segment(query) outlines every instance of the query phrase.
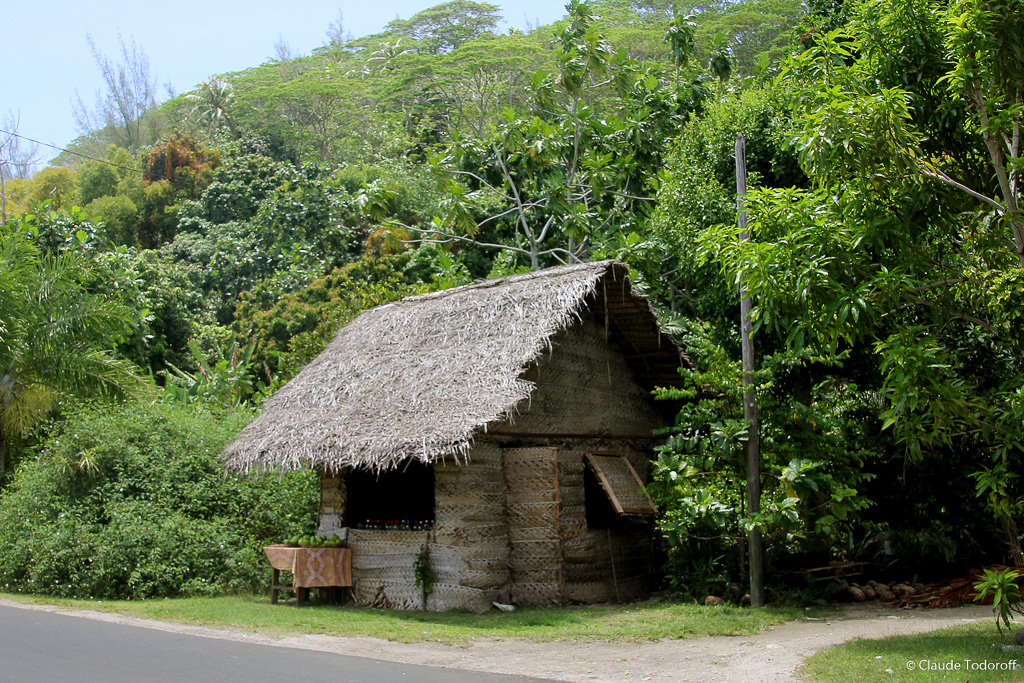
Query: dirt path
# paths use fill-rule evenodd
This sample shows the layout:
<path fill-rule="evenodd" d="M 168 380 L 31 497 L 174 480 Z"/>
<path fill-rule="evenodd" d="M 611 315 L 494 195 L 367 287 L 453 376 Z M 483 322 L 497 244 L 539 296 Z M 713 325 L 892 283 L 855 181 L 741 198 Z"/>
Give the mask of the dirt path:
<path fill-rule="evenodd" d="M 0 604 L 15 607 L 46 610 L 95 619 L 201 636 L 370 657 L 384 660 L 488 672 L 518 674 L 571 682 L 672 681 L 765 683 L 796 680 L 793 674 L 808 654 L 857 638 L 870 638 L 919 633 L 992 618 L 992 607 L 978 606 L 932 610 L 892 610 L 873 605 L 848 606 L 834 617 L 786 623 L 751 636 L 708 638 L 640 643 L 582 643 L 550 642 L 538 643 L 515 639 L 484 639 L 467 646 L 451 646 L 432 643 L 404 644 L 369 638 L 353 638 L 313 635 L 273 638 L 262 634 L 182 625 L 105 613 L 23 604 L 1 599 Z"/>

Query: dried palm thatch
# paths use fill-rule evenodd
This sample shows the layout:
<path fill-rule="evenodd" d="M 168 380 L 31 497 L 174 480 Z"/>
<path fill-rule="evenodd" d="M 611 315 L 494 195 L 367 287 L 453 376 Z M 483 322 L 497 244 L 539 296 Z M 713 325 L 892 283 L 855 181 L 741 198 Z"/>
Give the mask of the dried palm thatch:
<path fill-rule="evenodd" d="M 625 266 L 611 260 L 563 267 L 474 284 L 410 298 L 369 310 L 341 330 L 323 353 L 266 402 L 262 415 L 247 427 L 226 450 L 226 466 L 242 471 L 312 467 L 333 471 L 348 466 L 380 471 L 411 459 L 427 462 L 453 457 L 458 463 L 468 453 L 473 435 L 495 421 L 513 418 L 519 404 L 529 399 L 534 384 L 520 377 L 526 368 L 549 350 L 552 336 L 578 319 L 585 306 L 600 306 L 605 319 L 625 341 L 649 373 L 648 384 L 664 375 L 671 384 L 681 353 L 668 336 L 663 338 L 647 301 L 631 292 Z"/>

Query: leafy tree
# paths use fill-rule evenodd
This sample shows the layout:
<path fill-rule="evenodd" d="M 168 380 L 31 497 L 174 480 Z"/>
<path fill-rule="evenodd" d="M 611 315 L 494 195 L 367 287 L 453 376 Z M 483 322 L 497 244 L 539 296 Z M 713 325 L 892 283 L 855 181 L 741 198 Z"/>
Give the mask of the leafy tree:
<path fill-rule="evenodd" d="M 236 312 L 233 326 L 238 342 L 254 339 L 256 344 L 253 362 L 262 381 L 267 385 L 285 382 L 326 346 L 338 328 L 366 309 L 392 301 L 417 292 L 403 271 L 411 259 L 409 254 L 372 256 L 336 269 L 293 292 L 281 292 L 275 281 L 265 281 L 251 291 L 242 293 Z"/>
<path fill-rule="evenodd" d="M 957 3 L 944 10 L 916 0 L 892 3 L 864 2 L 851 22 L 852 33 L 834 32 L 821 37 L 790 66 L 789 77 L 798 84 L 797 111 L 801 128 L 797 141 L 801 163 L 813 183 L 810 190 L 758 190 L 749 199 L 753 242 L 745 243 L 728 227 L 705 234 L 704 246 L 732 274 L 740 272 L 757 301 L 761 324 L 784 335 L 793 349 L 808 345 L 834 357 L 867 345 L 875 351 L 884 405 L 880 418 L 915 462 L 930 453 L 943 458 L 953 451 L 970 454 L 968 465 L 1005 534 L 1013 563 L 1023 561 L 1016 521 L 1024 507 L 1013 471 L 1023 455 L 1019 438 L 1021 351 L 1006 305 L 1015 298 L 1023 246 L 1018 209 L 1020 81 L 1020 5 Z"/>
<path fill-rule="evenodd" d="M 791 0 L 747 0 L 743 2 L 721 3 L 707 12 L 698 15 L 697 46 L 713 55 L 718 44 L 723 46 L 731 62 L 740 76 L 749 77 L 781 63 L 791 50 L 795 39 L 794 31 L 805 11 L 804 3 Z"/>
<path fill-rule="evenodd" d="M 28 182 L 28 190 L 25 205 L 49 203 L 48 205 L 52 210 L 69 209 L 74 205 L 76 195 L 76 180 L 75 175 L 68 167 L 59 167 L 49 166 L 36 173 Z"/>
<path fill-rule="evenodd" d="M 132 200 L 126 195 L 98 197 L 85 206 L 83 212 L 89 221 L 102 226 L 102 234 L 106 241 L 115 246 L 133 246 L 138 244 L 138 208 Z"/>
<path fill-rule="evenodd" d="M 659 397 L 685 401 L 675 426 L 654 464 L 651 491 L 661 511 L 658 525 L 668 544 L 667 576 L 672 585 L 697 595 L 725 593 L 729 583 L 746 575 L 742 550 L 749 529 L 755 526 L 763 532 L 771 563 L 793 554 L 812 555 L 823 564 L 847 546 L 863 510 L 870 505 L 862 486 L 875 477 L 860 466 L 873 453 L 850 417 L 863 400 L 854 386 L 830 380 L 812 388 L 802 402 L 793 400 L 785 388 L 807 359 L 786 351 L 762 358 L 758 374 L 762 489 L 761 510 L 753 512 L 745 508 L 746 470 L 743 445 L 749 432 L 743 409 L 744 393 L 741 365 L 713 340 L 709 324 L 684 323 L 686 348 L 697 369 L 682 372 L 686 388 L 660 391 Z M 739 563 L 720 562 L 739 550 Z M 718 567 L 707 567 L 712 557 Z"/>
<path fill-rule="evenodd" d="M 99 161 L 89 161 L 80 168 L 78 174 L 78 201 L 81 206 L 87 205 L 94 200 L 116 194 L 118 183 L 120 179 L 118 172 L 112 165 Z"/>
<path fill-rule="evenodd" d="M 664 75 L 656 70 L 643 70 L 621 53 L 614 55 L 611 46 L 594 26 L 594 16 L 586 5 L 574 1 L 567 6 L 570 19 L 561 33 L 555 56 L 559 71 L 554 76 L 539 71 L 531 82 L 530 114 L 505 111 L 499 123 L 483 138 L 456 139 L 434 163 L 444 175 L 445 200 L 432 228 L 414 228 L 417 233 L 444 241 L 472 242 L 520 253 L 537 270 L 542 259 L 577 260 L 618 231 L 634 228 L 651 202 L 649 178 L 659 167 L 666 141 L 680 122 L 680 105 Z M 617 95 L 614 112 L 599 117 L 592 105 L 597 90 L 607 83 Z M 507 235 L 501 243 L 477 239 L 478 232 L 493 226 Z"/>
<path fill-rule="evenodd" d="M 83 286 L 89 271 L 81 257 L 74 252 L 42 253 L 27 234 L 29 226 L 20 221 L 6 224 L 0 238 L 0 399 L 0 475 L 3 471 L 5 443 L 13 436 L 18 435 L 40 420 L 45 410 L 63 397 L 101 395 L 123 396 L 138 391 L 141 385 L 131 365 L 115 357 L 109 349 L 111 342 L 128 333 L 132 313 L 116 302 L 88 292 Z"/>
<path fill-rule="evenodd" d="M 384 28 L 387 33 L 405 35 L 420 43 L 426 52 L 434 54 L 450 51 L 469 41 L 480 37 L 486 33 L 493 33 L 501 19 L 500 9 L 497 5 L 473 2 L 469 0 L 453 0 L 419 12 L 407 20 L 395 19 Z"/>
<path fill-rule="evenodd" d="M 189 136 L 174 132 L 164 143 L 153 148 L 146 159 L 144 178 L 147 182 L 166 180 L 173 184 L 179 193 L 191 199 L 196 199 L 209 184 L 215 170 L 222 164 L 219 152 L 205 148 Z"/>
<path fill-rule="evenodd" d="M 393 88 L 395 95 L 387 94 L 387 101 L 396 103 L 399 95 L 412 104 L 411 93 L 419 93 L 419 101 L 424 109 L 423 116 L 444 122 L 445 132 L 452 135 L 466 134 L 483 138 L 489 127 L 497 123 L 504 109 L 520 110 L 527 104 L 529 78 L 542 64 L 550 61 L 549 52 L 534 36 L 512 35 L 471 41 L 450 52 L 437 55 L 419 55 L 403 60 L 403 71 Z"/>
<path fill-rule="evenodd" d="M 650 232 L 636 234 L 621 255 L 642 274 L 658 301 L 669 309 L 673 317 L 694 318 L 713 323 L 713 333 L 720 344 L 734 338 L 739 302 L 732 280 L 721 277 L 714 259 L 703 259 L 698 240 L 703 233 L 717 225 L 736 221 L 735 139 L 741 132 L 746 139 L 747 165 L 750 184 L 765 187 L 804 187 L 809 183 L 788 143 L 795 127 L 789 109 L 789 88 L 782 82 L 753 86 L 705 106 L 702 116 L 691 116 L 663 166 Z"/>
<path fill-rule="evenodd" d="M 119 35 L 121 62 L 116 62 L 100 51 L 91 35 L 86 37 L 103 81 L 105 92 L 97 92 L 95 106 L 91 111 L 78 94 L 73 108 L 81 131 L 84 135 L 103 128 L 113 133 L 115 143 L 138 155 L 147 138 L 144 129 L 144 115 L 155 108 L 156 78 L 151 74 L 148 57 L 133 39 L 128 43 Z"/>

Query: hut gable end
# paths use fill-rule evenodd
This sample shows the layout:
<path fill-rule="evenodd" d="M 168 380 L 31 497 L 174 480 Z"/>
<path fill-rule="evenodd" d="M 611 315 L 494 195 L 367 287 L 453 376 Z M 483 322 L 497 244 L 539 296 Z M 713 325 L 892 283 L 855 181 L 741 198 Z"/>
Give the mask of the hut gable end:
<path fill-rule="evenodd" d="M 382 471 L 410 459 L 426 462 L 461 461 L 468 455 L 473 438 L 495 423 L 511 420 L 536 387 L 527 371 L 551 351 L 553 340 L 564 330 L 585 322 L 590 332 L 603 330 L 604 339 L 616 345 L 642 389 L 677 384 L 681 353 L 672 340 L 661 332 L 647 300 L 631 291 L 626 267 L 612 260 L 549 269 L 418 296 L 369 310 L 338 332 L 326 350 L 264 404 L 263 414 L 249 425 L 225 451 L 226 466 L 243 471 L 313 467 L 329 472 L 351 467 Z"/>

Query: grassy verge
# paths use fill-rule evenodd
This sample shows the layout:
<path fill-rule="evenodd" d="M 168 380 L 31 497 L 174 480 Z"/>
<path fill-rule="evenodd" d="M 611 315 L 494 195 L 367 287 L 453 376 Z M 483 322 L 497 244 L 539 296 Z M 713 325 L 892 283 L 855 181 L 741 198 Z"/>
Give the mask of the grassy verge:
<path fill-rule="evenodd" d="M 55 605 L 69 609 L 85 609 L 186 624 L 260 632 L 275 636 L 297 633 L 373 637 L 404 642 L 435 641 L 454 644 L 465 643 L 477 638 L 526 638 L 536 640 L 617 640 L 636 641 L 691 638 L 715 635 L 747 635 L 776 624 L 804 617 L 807 613 L 797 608 L 769 608 L 758 610 L 728 606 L 713 607 L 675 603 L 574 607 L 552 609 L 520 610 L 510 613 L 494 612 L 480 615 L 462 612 L 431 613 L 312 605 L 297 609 L 293 602 L 271 605 L 267 597 L 243 595 L 125 602 L 62 600 L 32 596 L 0 594 L 5 598 L 24 603 Z"/>
<path fill-rule="evenodd" d="M 800 675 L 811 681 L 830 683 L 846 683 L 850 681 L 874 681 L 926 683 L 934 681 L 968 681 L 972 683 L 1014 681 L 1024 680 L 1024 648 L 1009 647 L 1009 651 L 1002 647 L 1014 645 L 1012 637 L 1005 632 L 1000 636 L 992 622 L 973 624 L 917 635 L 893 637 L 877 640 L 856 640 L 815 654 L 808 659 Z"/>

